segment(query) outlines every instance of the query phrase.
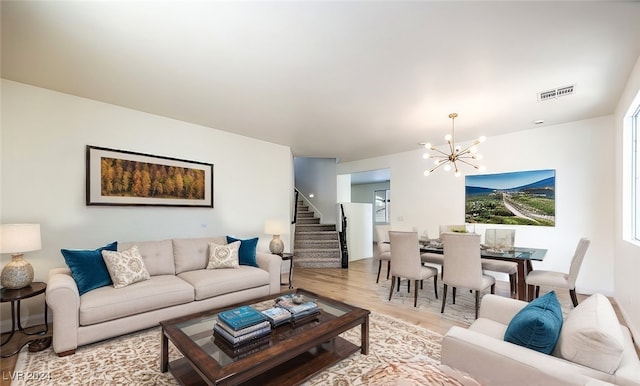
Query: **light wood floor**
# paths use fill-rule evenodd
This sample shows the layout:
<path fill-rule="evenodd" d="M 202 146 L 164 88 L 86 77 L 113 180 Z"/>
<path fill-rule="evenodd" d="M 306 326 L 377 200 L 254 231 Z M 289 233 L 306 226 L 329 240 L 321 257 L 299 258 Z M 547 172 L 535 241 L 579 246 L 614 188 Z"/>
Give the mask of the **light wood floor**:
<path fill-rule="evenodd" d="M 404 320 L 442 334 L 446 333 L 450 327 L 458 323 L 439 315 L 417 310 L 410 306 L 393 304 L 380 298 L 375 281 L 378 264 L 376 259 L 364 259 L 350 263 L 349 269 L 312 269 L 294 268 L 293 279 L 293 285 L 297 288 L 303 288 L 357 306 Z M 0 386 L 10 386 L 10 375 L 14 368 L 17 356 L 1 360 L 2 378 L 0 382 Z M 509 296 L 509 283 L 498 281 L 496 287 L 496 294 L 503 296 Z M 568 291 L 557 291 L 558 297 L 569 299 Z M 386 280 L 386 268 L 383 263 L 381 280 Z M 583 300 L 586 296 L 578 294 L 579 301 Z M 615 310 L 619 312 L 616 304 L 612 300 Z M 282 286 L 282 291 L 286 290 L 288 286 Z"/>

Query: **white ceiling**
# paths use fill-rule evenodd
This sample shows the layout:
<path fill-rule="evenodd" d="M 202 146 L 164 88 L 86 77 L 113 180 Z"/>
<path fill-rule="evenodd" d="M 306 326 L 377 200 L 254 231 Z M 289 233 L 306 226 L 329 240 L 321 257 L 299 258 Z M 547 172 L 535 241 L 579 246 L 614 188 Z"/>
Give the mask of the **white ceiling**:
<path fill-rule="evenodd" d="M 2 77 L 8 79 L 290 146 L 295 156 L 332 157 L 347 161 L 417 149 L 419 141 L 439 143 L 451 126 L 448 114 L 457 111 L 456 132 L 459 141 L 532 128 L 534 120 L 543 119 L 549 125 L 612 114 L 632 67 L 640 55 L 640 2 L 551 1 L 451 2 L 210 2 L 204 1 L 182 2 L 127 1 L 112 2 L 2 1 Z M 537 92 L 575 84 L 575 95 L 538 103 Z"/>

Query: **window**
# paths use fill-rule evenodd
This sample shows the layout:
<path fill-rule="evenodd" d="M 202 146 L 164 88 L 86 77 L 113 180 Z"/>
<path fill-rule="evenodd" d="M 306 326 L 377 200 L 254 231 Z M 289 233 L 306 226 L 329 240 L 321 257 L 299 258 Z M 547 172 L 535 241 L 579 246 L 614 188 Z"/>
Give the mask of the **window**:
<path fill-rule="evenodd" d="M 389 212 L 390 210 L 390 190 L 374 190 L 374 207 L 375 223 L 388 223 L 390 216 Z"/>
<path fill-rule="evenodd" d="M 637 151 L 640 147 L 639 139 L 640 135 L 640 105 L 638 105 L 631 118 L 632 138 L 631 137 L 632 154 L 632 185 L 631 183 L 632 191 L 632 236 L 636 241 L 640 241 L 640 156 Z"/>

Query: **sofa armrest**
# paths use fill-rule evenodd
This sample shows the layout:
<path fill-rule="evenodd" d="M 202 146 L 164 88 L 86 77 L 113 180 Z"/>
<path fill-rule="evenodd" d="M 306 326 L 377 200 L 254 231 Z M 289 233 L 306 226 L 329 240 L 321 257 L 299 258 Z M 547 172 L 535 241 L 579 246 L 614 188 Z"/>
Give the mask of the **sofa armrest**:
<path fill-rule="evenodd" d="M 640 384 L 640 360 L 637 355 L 632 336 L 629 330 L 626 326 L 621 326 L 623 332 L 624 346 L 624 350 L 622 359 L 620 365 L 615 373 L 616 379 L 616 383 L 623 386 Z"/>
<path fill-rule="evenodd" d="M 501 385 L 566 385 L 607 384 L 607 383 L 581 373 L 580 366 L 550 355 L 545 354 L 490 337 L 474 331 L 454 326 L 447 333 L 443 339 L 441 357 L 442 364 L 452 367 L 467 373 L 482 384 Z"/>
<path fill-rule="evenodd" d="M 483 296 L 479 312 L 479 318 L 484 318 L 492 320 L 505 325 L 508 325 L 512 318 L 523 308 L 528 304 L 527 302 L 491 294 L 487 294 Z"/>
<path fill-rule="evenodd" d="M 77 349 L 77 341 L 78 337 L 80 298 L 77 286 L 68 268 L 55 268 L 50 271 L 46 291 L 46 300 L 49 307 L 52 311 L 53 329 L 53 348 L 56 353 L 61 353 Z"/>
<path fill-rule="evenodd" d="M 281 267 L 282 261 L 280 256 L 264 252 L 256 251 L 256 260 L 260 268 L 268 272 L 270 277 L 270 294 L 275 294 L 280 292 Z"/>

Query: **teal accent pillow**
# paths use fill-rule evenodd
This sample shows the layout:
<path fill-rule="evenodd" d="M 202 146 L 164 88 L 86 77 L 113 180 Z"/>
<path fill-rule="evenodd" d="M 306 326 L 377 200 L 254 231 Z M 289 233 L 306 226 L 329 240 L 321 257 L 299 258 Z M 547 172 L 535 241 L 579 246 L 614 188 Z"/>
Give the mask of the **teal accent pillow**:
<path fill-rule="evenodd" d="M 81 295 L 94 289 L 113 284 L 105 263 L 101 254 L 102 250 L 117 251 L 117 241 L 103 247 L 93 250 L 78 250 L 60 249 L 66 263 L 69 267 L 73 278 Z"/>
<path fill-rule="evenodd" d="M 543 296 L 536 299 L 531 302 L 517 313 L 510 322 L 505 333 L 504 340 L 508 342 L 541 352 L 549 355 L 553 350 L 559 337 L 560 332 L 563 322 L 563 316 L 561 306 L 556 296 L 555 291 L 551 291 Z"/>
<path fill-rule="evenodd" d="M 227 235 L 227 243 L 231 243 L 237 241 L 241 242 L 239 250 L 239 265 L 247 265 L 251 266 L 258 267 L 256 258 L 256 254 L 257 244 L 259 239 L 258 237 L 244 240 L 238 239 Z"/>

